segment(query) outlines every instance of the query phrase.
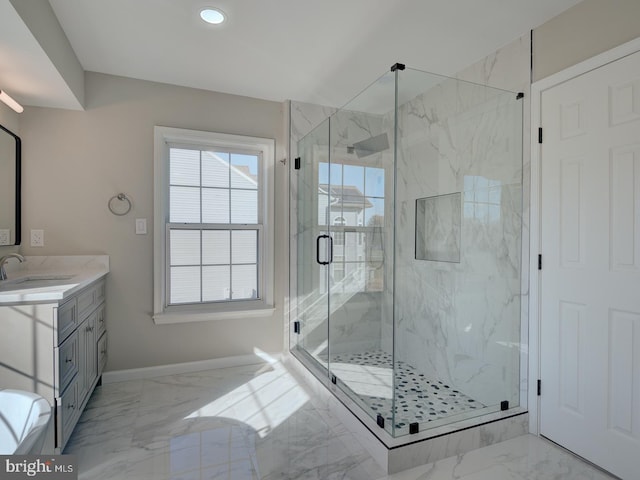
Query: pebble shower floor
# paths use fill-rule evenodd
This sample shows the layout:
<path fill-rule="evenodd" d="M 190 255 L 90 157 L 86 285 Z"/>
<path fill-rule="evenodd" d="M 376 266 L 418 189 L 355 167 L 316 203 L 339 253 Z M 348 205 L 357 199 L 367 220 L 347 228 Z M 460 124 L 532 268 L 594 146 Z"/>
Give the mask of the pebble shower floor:
<path fill-rule="evenodd" d="M 430 379 L 405 362 L 399 361 L 396 364 L 396 386 L 395 427 L 400 429 L 408 428 L 409 424 L 414 422 L 423 423 L 486 407 L 479 402 L 441 381 L 436 379 Z M 371 369 L 389 371 L 387 385 L 390 384 L 390 374 L 393 370 L 393 362 L 392 355 L 383 351 L 369 351 L 367 352 L 332 355 L 331 368 L 354 392 L 361 390 L 353 387 L 347 375 L 342 376 L 341 371 L 345 365 L 349 367 L 350 376 L 354 375 L 353 365 L 362 367 L 361 375 L 369 379 L 377 376 L 363 375 L 371 373 Z M 392 400 L 389 396 L 371 395 L 363 393 L 357 393 L 358 397 L 375 412 L 380 414 L 385 418 L 385 422 L 392 422 Z M 326 354 L 322 358 L 326 363 Z"/>

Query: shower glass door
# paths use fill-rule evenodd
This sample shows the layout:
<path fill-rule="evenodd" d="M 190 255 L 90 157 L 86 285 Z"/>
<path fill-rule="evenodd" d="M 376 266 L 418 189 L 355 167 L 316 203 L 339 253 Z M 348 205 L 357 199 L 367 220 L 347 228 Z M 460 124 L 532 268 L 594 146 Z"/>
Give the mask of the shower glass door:
<path fill-rule="evenodd" d="M 295 350 L 302 355 L 311 357 L 326 370 L 329 352 L 328 331 L 329 320 L 328 289 L 328 268 L 330 239 L 328 235 L 325 213 L 329 196 L 319 183 L 319 165 L 326 165 L 329 160 L 329 121 L 328 119 L 298 142 L 298 152 L 300 159 L 300 169 L 295 170 L 297 190 L 296 197 L 297 237 L 296 245 L 297 253 L 297 292 L 296 315 L 298 334 L 294 333 Z"/>

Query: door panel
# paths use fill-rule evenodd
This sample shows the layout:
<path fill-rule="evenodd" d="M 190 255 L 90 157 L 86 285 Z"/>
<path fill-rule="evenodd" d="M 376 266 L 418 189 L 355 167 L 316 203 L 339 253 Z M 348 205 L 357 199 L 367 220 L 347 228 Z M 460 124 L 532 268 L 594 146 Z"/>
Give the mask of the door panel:
<path fill-rule="evenodd" d="M 327 236 L 327 226 L 325 216 L 319 212 L 324 212 L 329 198 L 325 190 L 319 188 L 318 175 L 319 164 L 328 162 L 329 150 L 328 146 L 329 124 L 328 119 L 302 139 L 298 145 L 301 166 L 299 170 L 295 170 L 297 190 L 297 293 L 296 318 L 300 325 L 300 334 L 296 336 L 296 348 L 313 357 L 326 367 L 326 361 L 328 357 L 328 283 L 327 267 L 321 263 L 328 260 L 328 242 L 321 236 Z"/>
<path fill-rule="evenodd" d="M 541 251 L 544 261 L 541 276 L 541 377 L 543 385 L 541 400 L 541 434 L 625 479 L 640 478 L 640 465 L 637 460 L 640 447 L 640 228 L 640 52 L 543 91 L 541 108 L 544 142 L 541 149 Z"/>

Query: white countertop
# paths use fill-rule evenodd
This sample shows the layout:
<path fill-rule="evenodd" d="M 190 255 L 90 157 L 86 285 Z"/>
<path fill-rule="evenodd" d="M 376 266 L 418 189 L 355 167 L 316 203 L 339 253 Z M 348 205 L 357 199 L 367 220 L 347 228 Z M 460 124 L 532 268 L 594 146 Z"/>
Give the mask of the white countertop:
<path fill-rule="evenodd" d="M 0 305 L 27 303 L 59 302 L 80 290 L 99 278 L 106 276 L 109 271 L 109 257 L 105 255 L 97 256 L 25 256 L 25 263 L 19 263 L 14 259 L 9 261 L 6 267 L 8 279 L 0 282 Z M 52 280 L 38 281 L 39 278 L 52 278 Z M 54 277 L 66 277 L 62 279 L 53 279 Z M 27 279 L 36 280 L 31 282 L 23 280 Z"/>

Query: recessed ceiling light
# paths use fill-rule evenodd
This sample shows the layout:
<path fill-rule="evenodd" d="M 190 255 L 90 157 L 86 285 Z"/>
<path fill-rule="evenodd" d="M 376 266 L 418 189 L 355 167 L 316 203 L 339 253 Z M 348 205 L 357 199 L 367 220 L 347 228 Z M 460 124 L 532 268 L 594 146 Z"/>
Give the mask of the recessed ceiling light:
<path fill-rule="evenodd" d="M 202 20 L 210 24 L 218 25 L 225 21 L 225 16 L 223 12 L 217 9 L 211 7 L 200 10 L 200 16 Z"/>

